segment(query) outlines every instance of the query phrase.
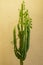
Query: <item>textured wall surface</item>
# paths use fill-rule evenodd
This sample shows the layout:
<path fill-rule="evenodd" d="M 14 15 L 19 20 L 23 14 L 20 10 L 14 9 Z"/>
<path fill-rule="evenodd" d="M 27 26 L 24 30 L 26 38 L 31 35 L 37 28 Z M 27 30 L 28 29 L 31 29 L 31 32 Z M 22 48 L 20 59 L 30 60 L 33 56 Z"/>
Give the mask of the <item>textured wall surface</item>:
<path fill-rule="evenodd" d="M 19 61 L 15 56 L 13 49 L 13 44 L 11 44 L 11 42 L 13 39 L 13 29 L 16 24 L 17 24 L 18 20 L 18 12 L 19 14 L 18 7 L 19 9 L 22 1 L 23 0 L 0 0 L 0 65 L 19 65 Z M 43 0 L 25 0 L 26 4 L 26 8 L 30 9 L 29 10 L 30 15 L 32 18 L 32 25 L 33 23 L 32 27 L 33 27 L 31 31 L 30 42 L 30 48 L 27 54 L 27 57 L 24 63 L 24 65 L 43 65 Z"/>

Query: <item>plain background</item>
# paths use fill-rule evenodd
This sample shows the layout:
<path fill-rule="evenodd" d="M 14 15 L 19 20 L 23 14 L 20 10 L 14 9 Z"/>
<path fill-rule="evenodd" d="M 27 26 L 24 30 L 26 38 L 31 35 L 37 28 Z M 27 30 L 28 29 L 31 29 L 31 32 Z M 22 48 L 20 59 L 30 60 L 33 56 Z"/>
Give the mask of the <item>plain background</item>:
<path fill-rule="evenodd" d="M 16 57 L 13 50 L 13 43 L 10 42 L 13 41 L 13 33 L 14 25 L 15 27 L 18 22 L 18 17 L 19 19 L 18 15 L 19 16 L 18 12 L 19 14 L 18 7 L 19 9 L 22 2 L 22 0 L 0 0 L 0 65 L 19 65 L 19 61 Z M 25 3 L 26 7 L 29 11 L 29 13 L 32 19 L 32 28 L 30 38 L 30 46 L 29 50 L 27 54 L 26 60 L 24 61 L 24 65 L 43 65 L 43 0 L 25 0 Z"/>

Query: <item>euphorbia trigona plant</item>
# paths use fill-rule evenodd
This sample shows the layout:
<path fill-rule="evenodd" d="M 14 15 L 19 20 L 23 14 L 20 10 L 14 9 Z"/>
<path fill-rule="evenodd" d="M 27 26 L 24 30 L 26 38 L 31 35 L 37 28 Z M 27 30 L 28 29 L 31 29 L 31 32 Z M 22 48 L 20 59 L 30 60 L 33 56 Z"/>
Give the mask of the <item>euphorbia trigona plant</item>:
<path fill-rule="evenodd" d="M 19 20 L 17 26 L 18 32 L 19 44 L 19 48 L 17 48 L 17 40 L 16 33 L 16 29 L 14 27 L 13 34 L 14 48 L 14 51 L 17 58 L 20 59 L 20 65 L 23 65 L 23 61 L 25 60 L 27 52 L 29 48 L 30 35 L 30 30 L 32 27 L 32 23 L 31 25 L 32 19 L 29 17 L 28 10 L 25 9 L 25 4 L 23 0 L 23 4 L 22 2 L 21 7 L 19 15 Z"/>

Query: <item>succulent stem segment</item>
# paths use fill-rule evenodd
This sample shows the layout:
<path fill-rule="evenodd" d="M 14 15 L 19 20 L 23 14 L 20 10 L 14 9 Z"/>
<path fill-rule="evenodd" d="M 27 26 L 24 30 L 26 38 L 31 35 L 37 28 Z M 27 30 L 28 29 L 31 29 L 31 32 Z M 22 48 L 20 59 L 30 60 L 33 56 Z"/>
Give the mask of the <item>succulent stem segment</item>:
<path fill-rule="evenodd" d="M 23 61 L 21 59 L 20 61 L 20 65 L 23 65 Z"/>
<path fill-rule="evenodd" d="M 25 5 L 23 0 L 23 4 L 22 2 L 20 11 L 19 16 L 19 20 L 17 25 L 18 31 L 19 44 L 19 48 L 17 48 L 17 42 L 16 33 L 16 29 L 14 27 L 13 35 L 14 47 L 14 51 L 17 58 L 20 59 L 20 65 L 23 65 L 23 61 L 25 60 L 27 52 L 29 48 L 30 35 L 30 30 L 32 27 L 32 23 L 31 25 L 32 19 L 29 17 L 28 10 L 25 10 Z"/>

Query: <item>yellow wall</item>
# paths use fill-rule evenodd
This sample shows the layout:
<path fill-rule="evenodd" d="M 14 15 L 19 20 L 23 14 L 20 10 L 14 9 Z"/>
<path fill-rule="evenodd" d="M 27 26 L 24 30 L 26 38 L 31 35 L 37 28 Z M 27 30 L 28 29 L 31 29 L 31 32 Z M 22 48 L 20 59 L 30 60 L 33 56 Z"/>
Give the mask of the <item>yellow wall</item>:
<path fill-rule="evenodd" d="M 15 56 L 13 50 L 13 44 L 11 44 L 11 42 L 13 39 L 13 29 L 16 24 L 17 24 L 18 20 L 18 12 L 19 14 L 18 7 L 19 9 L 22 1 L 23 0 L 0 0 L 0 65 L 19 65 L 19 61 Z M 31 36 L 30 39 L 31 37 L 30 44 L 30 48 L 27 54 L 27 57 L 25 61 L 24 65 L 43 65 L 43 0 L 25 0 L 26 4 L 26 7 L 29 9 L 30 15 L 32 18 L 32 25 L 33 23 L 32 27 L 33 27 L 31 31 Z"/>

